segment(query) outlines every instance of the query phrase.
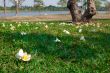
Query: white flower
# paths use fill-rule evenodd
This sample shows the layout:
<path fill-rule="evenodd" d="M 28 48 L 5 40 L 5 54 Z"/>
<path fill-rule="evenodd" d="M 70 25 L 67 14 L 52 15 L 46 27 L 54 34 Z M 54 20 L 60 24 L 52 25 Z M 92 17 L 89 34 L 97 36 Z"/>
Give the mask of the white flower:
<path fill-rule="evenodd" d="M 40 22 L 38 22 L 38 24 L 43 24 Z"/>
<path fill-rule="evenodd" d="M 44 22 L 42 22 L 42 24 L 47 24 Z"/>
<path fill-rule="evenodd" d="M 26 24 L 26 26 L 29 26 L 29 24 Z"/>
<path fill-rule="evenodd" d="M 63 30 L 64 33 L 69 34 L 70 34 L 70 32 L 66 30 Z"/>
<path fill-rule="evenodd" d="M 107 27 L 109 24 L 106 24 Z"/>
<path fill-rule="evenodd" d="M 79 29 L 79 33 L 83 32 L 82 31 L 82 29 Z"/>
<path fill-rule="evenodd" d="M 104 29 L 99 29 L 101 31 Z"/>
<path fill-rule="evenodd" d="M 31 55 L 26 53 L 26 51 L 21 59 L 24 61 L 30 61 L 31 57 Z"/>
<path fill-rule="evenodd" d="M 22 26 L 20 25 L 22 24 L 18 24 L 18 27 Z"/>
<path fill-rule="evenodd" d="M 11 27 L 14 25 L 10 24 Z"/>
<path fill-rule="evenodd" d="M 45 25 L 46 30 L 48 27 L 48 25 Z"/>
<path fill-rule="evenodd" d="M 90 31 L 95 32 L 96 32 L 96 29 L 94 29 Z"/>
<path fill-rule="evenodd" d="M 35 27 L 35 29 L 38 29 L 40 27 Z"/>
<path fill-rule="evenodd" d="M 56 40 L 53 41 L 57 42 L 61 42 L 61 39 L 60 41 L 57 37 Z"/>
<path fill-rule="evenodd" d="M 5 27 L 5 23 L 2 23 L 2 27 Z"/>
<path fill-rule="evenodd" d="M 23 50 L 21 48 L 17 54 L 16 53 L 16 58 L 21 59 L 24 55 Z"/>
<path fill-rule="evenodd" d="M 101 26 L 97 25 L 98 28 Z"/>
<path fill-rule="evenodd" d="M 21 32 L 21 35 L 26 35 L 28 33 L 24 32 Z"/>
<path fill-rule="evenodd" d="M 90 25 L 87 23 L 84 25 L 87 27 Z"/>
<path fill-rule="evenodd" d="M 85 37 L 83 36 L 81 36 L 80 39 L 81 41 L 85 41 Z"/>
<path fill-rule="evenodd" d="M 10 28 L 11 30 L 15 30 L 15 26 L 11 26 Z"/>
<path fill-rule="evenodd" d="M 20 24 L 21 24 L 21 22 L 17 22 Z"/>
<path fill-rule="evenodd" d="M 80 28 L 80 26 L 76 26 L 76 28 Z"/>
<path fill-rule="evenodd" d="M 97 23 L 97 27 L 99 28 L 100 27 L 100 23 Z"/>
<path fill-rule="evenodd" d="M 63 22 L 58 25 L 65 25 L 67 24 Z"/>
<path fill-rule="evenodd" d="M 52 25 L 55 23 L 50 23 Z"/>
<path fill-rule="evenodd" d="M 29 26 L 29 22 L 22 22 L 27 26 Z"/>
<path fill-rule="evenodd" d="M 20 60 L 27 61 L 29 61 L 31 59 L 31 55 L 29 54 L 26 53 L 28 52 L 23 52 L 23 49 L 20 49 L 18 53 L 16 54 L 16 58 Z"/>

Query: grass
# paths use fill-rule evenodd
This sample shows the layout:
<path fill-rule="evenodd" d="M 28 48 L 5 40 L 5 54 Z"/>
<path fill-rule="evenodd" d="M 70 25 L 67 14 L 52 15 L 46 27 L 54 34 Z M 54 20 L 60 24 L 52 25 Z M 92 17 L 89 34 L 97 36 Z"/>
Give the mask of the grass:
<path fill-rule="evenodd" d="M 110 20 L 98 20 L 94 23 L 89 23 L 89 25 L 85 24 L 80 26 L 72 25 L 69 23 L 60 22 L 56 21 L 50 22 L 0 22 L 0 73 L 109 73 L 110 71 Z M 24 62 L 17 59 L 16 58 L 15 56 L 18 51 L 21 48 L 26 51 L 30 54 L 32 55 L 32 59 L 28 62 Z M 62 41 L 61 42 L 57 42 L 53 41 L 57 38 L 58 38 Z M 64 29 L 70 32 L 70 34 L 67 34 L 63 32 Z M 85 41 L 79 39 L 83 35 L 85 37 Z M 21 35 L 22 31 L 23 32 L 27 33 L 25 35 Z M 78 32 L 80 28 L 83 31 L 80 33 Z M 47 29 L 45 26 L 46 24 L 48 27 Z M 13 27 L 14 25 L 14 28 L 10 28 Z"/>

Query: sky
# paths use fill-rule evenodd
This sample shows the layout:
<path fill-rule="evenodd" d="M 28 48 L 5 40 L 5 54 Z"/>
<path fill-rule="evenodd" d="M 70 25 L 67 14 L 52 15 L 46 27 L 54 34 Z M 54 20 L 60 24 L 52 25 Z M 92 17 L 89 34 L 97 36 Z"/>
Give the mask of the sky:
<path fill-rule="evenodd" d="M 57 4 L 59 0 L 44 0 L 44 4 L 48 6 L 48 5 L 52 5 L 57 6 Z M 27 0 L 21 5 L 26 6 L 33 6 L 34 4 L 34 0 Z M 14 5 L 10 2 L 9 1 L 9 0 L 5 0 L 7 1 L 6 4 L 7 6 L 11 6 Z M 0 6 L 3 6 L 3 0 L 0 0 Z M 110 0 L 107 0 L 109 1 L 110 1 Z"/>
<path fill-rule="evenodd" d="M 59 0 L 44 0 L 44 4 L 48 6 L 51 5 L 57 6 L 57 4 Z M 21 5 L 26 6 L 33 6 L 34 4 L 34 0 L 25 0 L 25 2 Z M 6 4 L 8 6 L 12 6 L 13 5 L 9 0 L 5 0 L 7 1 Z M 3 0 L 0 0 L 0 6 L 3 6 Z"/>

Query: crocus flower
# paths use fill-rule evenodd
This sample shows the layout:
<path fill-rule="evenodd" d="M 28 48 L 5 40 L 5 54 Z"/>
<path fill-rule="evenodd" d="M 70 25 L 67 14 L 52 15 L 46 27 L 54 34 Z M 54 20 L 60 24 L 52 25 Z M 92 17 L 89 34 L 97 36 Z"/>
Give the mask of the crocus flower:
<path fill-rule="evenodd" d="M 26 53 L 28 52 L 23 52 L 23 49 L 20 49 L 18 53 L 16 54 L 16 58 L 23 61 L 30 61 L 31 57 L 31 55 L 29 54 Z"/>

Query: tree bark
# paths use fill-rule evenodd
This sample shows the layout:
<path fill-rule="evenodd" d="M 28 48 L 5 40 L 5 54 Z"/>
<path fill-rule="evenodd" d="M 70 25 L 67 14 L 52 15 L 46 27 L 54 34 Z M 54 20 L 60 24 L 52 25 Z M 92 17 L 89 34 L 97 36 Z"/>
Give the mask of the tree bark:
<path fill-rule="evenodd" d="M 16 5 L 16 17 L 18 14 L 19 10 L 19 6 L 17 2 L 16 3 L 15 7 Z"/>
<path fill-rule="evenodd" d="M 6 14 L 6 0 L 4 0 L 4 14 Z"/>
<path fill-rule="evenodd" d="M 94 0 L 87 0 L 87 8 L 83 15 L 82 16 L 82 20 L 84 21 L 88 21 L 89 22 L 96 13 L 96 9 L 95 5 Z"/>
<path fill-rule="evenodd" d="M 81 19 L 81 14 L 82 16 L 81 11 L 80 9 L 76 3 L 76 0 L 69 0 L 67 4 L 67 6 L 70 11 L 72 17 L 72 21 L 75 22 L 79 22 Z"/>
<path fill-rule="evenodd" d="M 87 0 L 87 8 L 84 13 L 83 15 L 81 11 L 81 10 L 78 6 L 76 2 L 78 1 L 76 0 L 68 0 L 67 6 L 70 11 L 72 18 L 73 23 L 74 22 L 78 22 L 83 21 L 83 22 L 88 21 L 90 21 L 92 18 L 96 13 L 96 9 L 95 5 L 94 0 Z"/>

